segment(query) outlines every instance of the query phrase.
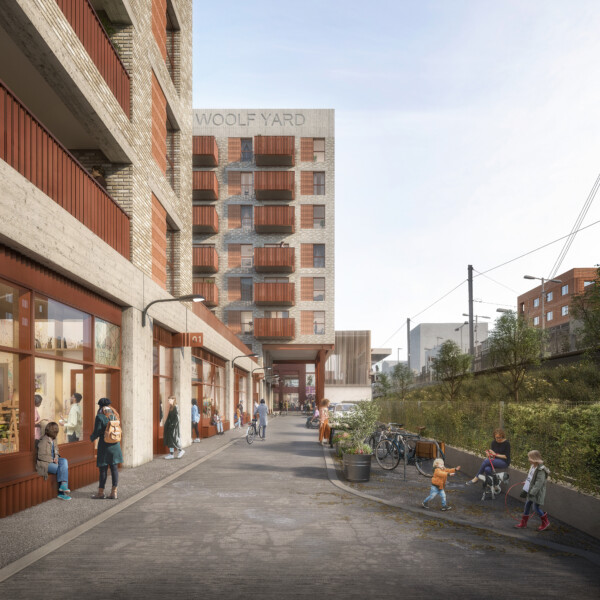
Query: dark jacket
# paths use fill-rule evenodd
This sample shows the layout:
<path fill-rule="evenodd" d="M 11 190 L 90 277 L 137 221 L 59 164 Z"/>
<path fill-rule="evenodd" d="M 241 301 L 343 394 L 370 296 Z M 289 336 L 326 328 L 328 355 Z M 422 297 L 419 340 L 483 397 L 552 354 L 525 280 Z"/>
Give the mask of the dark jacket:
<path fill-rule="evenodd" d="M 41 439 L 37 443 L 38 450 L 37 455 L 36 469 L 37 473 L 47 479 L 48 475 L 48 465 L 53 462 L 52 449 L 52 439 L 46 435 L 43 435 Z M 58 443 L 54 439 L 54 457 L 59 459 Z"/>
<path fill-rule="evenodd" d="M 97 461 L 97 466 L 101 467 L 113 464 L 118 464 L 123 462 L 121 447 L 119 442 L 109 444 L 104 441 L 104 433 L 109 420 L 105 414 L 99 413 L 96 416 L 94 427 L 94 431 L 90 437 L 91 442 L 98 438 Z"/>
<path fill-rule="evenodd" d="M 182 448 L 180 436 L 180 429 L 178 409 L 177 406 L 173 406 L 167 416 L 164 427 L 164 444 L 169 448 L 175 448 L 180 449 Z"/>

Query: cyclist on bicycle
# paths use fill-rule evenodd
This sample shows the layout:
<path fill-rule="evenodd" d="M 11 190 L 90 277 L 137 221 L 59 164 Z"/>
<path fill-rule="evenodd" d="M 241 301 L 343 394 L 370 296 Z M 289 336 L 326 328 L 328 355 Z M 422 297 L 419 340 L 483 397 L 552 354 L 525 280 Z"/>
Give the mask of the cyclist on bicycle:
<path fill-rule="evenodd" d="M 264 441 L 266 438 L 266 429 L 268 422 L 268 417 L 267 419 L 268 412 L 268 408 L 266 405 L 264 398 L 262 398 L 258 406 L 255 410 L 254 415 L 255 419 L 258 415 L 259 421 L 259 427 L 261 431 L 261 439 Z"/>

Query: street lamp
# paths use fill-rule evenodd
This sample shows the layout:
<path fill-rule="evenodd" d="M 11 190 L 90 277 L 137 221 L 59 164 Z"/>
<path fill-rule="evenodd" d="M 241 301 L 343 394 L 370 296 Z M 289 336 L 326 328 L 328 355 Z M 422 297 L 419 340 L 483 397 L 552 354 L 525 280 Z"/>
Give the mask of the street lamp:
<path fill-rule="evenodd" d="M 175 298 L 161 299 L 156 300 L 151 302 L 143 309 L 142 314 L 142 326 L 145 327 L 146 321 L 146 315 L 149 308 L 153 305 L 157 303 L 168 302 L 183 301 L 202 302 L 206 300 L 202 295 L 196 294 L 189 294 L 191 295 L 186 295 Z"/>
<path fill-rule="evenodd" d="M 478 319 L 480 318 L 487 319 L 491 319 L 491 317 L 482 315 L 474 315 L 475 319 L 475 329 L 474 327 L 475 335 L 475 345 L 477 344 L 478 340 L 477 336 L 478 326 Z M 466 313 L 463 313 L 462 316 L 464 316 L 469 317 L 470 315 Z M 472 355 L 474 356 L 474 351 L 472 351 Z"/>
<path fill-rule="evenodd" d="M 496 312 L 501 313 L 508 313 L 506 314 L 514 313 L 514 311 L 510 309 L 501 308 L 497 308 L 496 311 Z"/>
<path fill-rule="evenodd" d="M 396 350 L 398 351 L 397 356 L 397 364 L 400 364 L 400 358 L 399 358 L 401 347 L 400 347 Z"/>
<path fill-rule="evenodd" d="M 232 362 L 232 368 L 234 368 L 235 362 L 237 359 L 246 357 L 253 358 L 257 358 L 259 355 L 256 353 L 250 353 L 252 354 L 245 355 L 241 355 L 234 358 Z"/>
<path fill-rule="evenodd" d="M 533 280 L 540 280 L 542 283 L 541 287 L 542 287 L 541 291 L 542 301 L 541 307 L 542 317 L 542 330 L 546 329 L 545 328 L 545 317 L 546 319 L 545 312 L 545 283 L 549 281 L 555 283 L 562 283 L 562 280 L 556 279 L 550 279 L 546 280 L 545 278 L 541 277 L 536 277 L 528 275 L 524 275 L 524 279 Z"/>
<path fill-rule="evenodd" d="M 466 324 L 467 326 L 469 322 L 467 321 L 465 321 L 462 325 L 456 328 L 455 327 L 455 331 L 460 331 L 461 341 L 461 353 L 464 352 L 463 345 L 463 329 Z"/>

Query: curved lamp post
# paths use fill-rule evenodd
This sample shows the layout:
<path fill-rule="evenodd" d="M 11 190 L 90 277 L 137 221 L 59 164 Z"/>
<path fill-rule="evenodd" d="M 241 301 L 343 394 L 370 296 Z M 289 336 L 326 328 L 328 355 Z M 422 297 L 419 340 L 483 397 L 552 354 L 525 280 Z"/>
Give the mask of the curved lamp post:
<path fill-rule="evenodd" d="M 150 302 L 142 311 L 142 326 L 145 327 L 146 321 L 146 316 L 149 308 L 156 303 L 168 302 L 183 301 L 202 302 L 206 299 L 202 295 L 196 294 L 189 294 L 191 295 L 186 295 L 175 298 L 161 299 Z"/>
<path fill-rule="evenodd" d="M 246 357 L 253 358 L 257 358 L 259 355 L 256 353 L 250 353 L 252 354 L 244 355 L 240 355 L 234 358 L 232 362 L 232 368 L 234 368 L 235 362 L 237 359 Z"/>

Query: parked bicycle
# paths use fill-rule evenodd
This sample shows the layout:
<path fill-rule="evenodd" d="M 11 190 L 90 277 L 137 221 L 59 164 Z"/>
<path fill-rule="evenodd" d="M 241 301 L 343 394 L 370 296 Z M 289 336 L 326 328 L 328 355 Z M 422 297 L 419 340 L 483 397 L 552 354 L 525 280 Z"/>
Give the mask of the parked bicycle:
<path fill-rule="evenodd" d="M 371 446 L 373 453 L 375 453 L 375 450 L 380 441 L 387 439 L 392 437 L 390 428 L 395 428 L 400 429 L 404 426 L 402 424 L 390 423 L 387 424 L 383 423 L 379 423 L 373 433 L 369 437 L 365 439 L 365 443 Z"/>
<path fill-rule="evenodd" d="M 257 419 L 252 419 L 251 423 L 248 426 L 246 438 L 248 444 L 252 444 L 256 436 L 257 437 L 262 436 L 262 430 L 263 426 L 257 424 Z"/>
<path fill-rule="evenodd" d="M 433 463 L 436 458 L 441 458 L 445 461 L 445 455 L 438 442 L 434 440 L 422 437 L 420 433 L 415 434 L 391 427 L 387 430 L 392 435 L 380 441 L 375 448 L 375 456 L 378 463 L 384 470 L 394 470 L 402 460 L 406 460 L 408 464 L 414 464 L 420 474 L 429 477 L 433 477 Z M 422 447 L 418 453 L 418 443 L 425 443 L 429 446 L 427 454 L 424 453 Z M 425 428 L 420 428 L 421 432 Z"/>

